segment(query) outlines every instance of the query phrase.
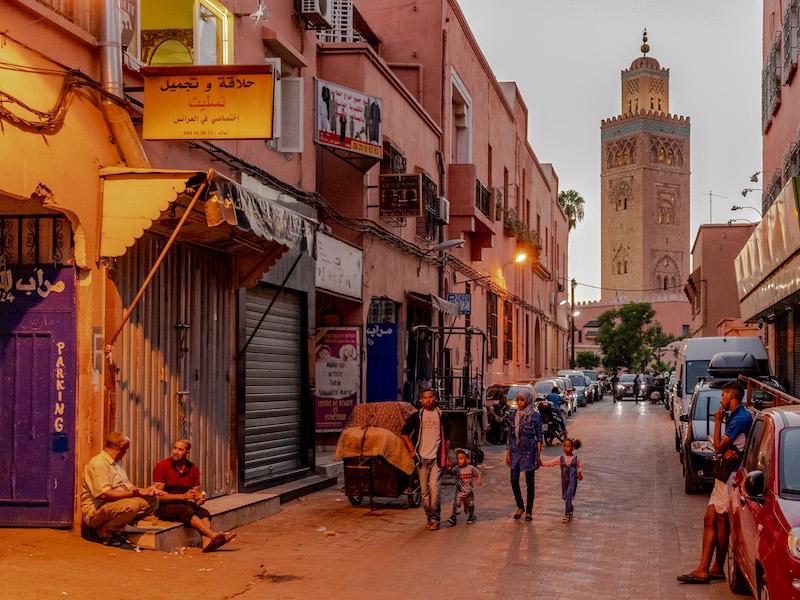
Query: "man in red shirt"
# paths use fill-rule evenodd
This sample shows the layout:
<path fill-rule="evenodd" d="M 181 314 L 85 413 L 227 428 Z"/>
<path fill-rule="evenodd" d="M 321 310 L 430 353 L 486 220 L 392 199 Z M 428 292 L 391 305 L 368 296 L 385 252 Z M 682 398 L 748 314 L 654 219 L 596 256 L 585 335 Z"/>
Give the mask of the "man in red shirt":
<path fill-rule="evenodd" d="M 170 457 L 159 462 L 153 470 L 153 485 L 164 492 L 159 496 L 160 504 L 155 516 L 163 520 L 181 522 L 196 529 L 201 535 L 203 552 L 210 552 L 229 542 L 236 537 L 235 533 L 214 531 L 210 525 L 210 513 L 201 506 L 205 501 L 205 493 L 200 491 L 200 475 L 198 467 L 187 459 L 192 444 L 184 438 L 175 441 Z"/>

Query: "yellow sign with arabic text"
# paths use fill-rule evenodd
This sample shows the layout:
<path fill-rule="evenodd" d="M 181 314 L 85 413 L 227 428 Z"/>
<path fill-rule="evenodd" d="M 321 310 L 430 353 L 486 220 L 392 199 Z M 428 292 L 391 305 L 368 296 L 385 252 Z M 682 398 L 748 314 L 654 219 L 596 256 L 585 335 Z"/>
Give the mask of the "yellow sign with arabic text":
<path fill-rule="evenodd" d="M 273 137 L 273 108 L 274 76 L 270 65 L 247 66 L 149 67 L 140 69 L 145 81 L 144 100 L 144 138 L 148 140 L 226 139 L 268 139 Z"/>

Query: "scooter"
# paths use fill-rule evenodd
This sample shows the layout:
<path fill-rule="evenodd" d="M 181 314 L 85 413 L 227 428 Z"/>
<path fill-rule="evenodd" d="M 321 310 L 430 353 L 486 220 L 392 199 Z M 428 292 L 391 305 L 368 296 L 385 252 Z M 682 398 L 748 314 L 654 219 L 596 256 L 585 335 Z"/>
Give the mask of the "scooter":
<path fill-rule="evenodd" d="M 561 421 L 555 414 L 555 408 L 552 402 L 542 399 L 535 402 L 536 408 L 540 414 L 542 419 L 543 434 L 545 445 L 552 445 L 556 439 L 562 442 L 566 439 L 566 432 Z"/>

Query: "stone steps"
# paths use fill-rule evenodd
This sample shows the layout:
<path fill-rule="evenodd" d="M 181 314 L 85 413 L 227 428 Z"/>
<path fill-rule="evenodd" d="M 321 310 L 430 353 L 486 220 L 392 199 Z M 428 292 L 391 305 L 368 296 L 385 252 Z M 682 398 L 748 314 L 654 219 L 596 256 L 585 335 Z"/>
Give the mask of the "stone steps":
<path fill-rule="evenodd" d="M 316 491 L 337 484 L 337 475 L 309 475 L 300 479 L 282 484 L 265 490 L 249 493 L 239 493 L 211 499 L 204 503 L 204 507 L 212 514 L 212 528 L 217 531 L 229 531 L 267 517 L 278 514 L 281 504 Z M 186 547 L 200 545 L 200 535 L 196 530 L 180 523 L 159 520 L 154 517 L 149 517 L 125 528 L 124 535 L 131 543 L 143 548 L 168 552 L 179 551 Z"/>

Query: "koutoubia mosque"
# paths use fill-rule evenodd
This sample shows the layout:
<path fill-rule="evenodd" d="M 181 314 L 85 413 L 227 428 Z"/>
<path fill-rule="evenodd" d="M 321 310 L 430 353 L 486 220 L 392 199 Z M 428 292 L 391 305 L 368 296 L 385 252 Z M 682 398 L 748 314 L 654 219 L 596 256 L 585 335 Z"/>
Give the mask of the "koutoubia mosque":
<path fill-rule="evenodd" d="M 656 59 L 650 56 L 645 30 L 640 55 L 621 74 L 621 114 L 601 121 L 601 300 L 580 304 L 581 318 L 575 320 L 578 328 L 577 350 L 592 349 L 597 317 L 603 312 L 631 302 L 650 302 L 664 331 L 678 337 L 686 335 L 691 318 L 691 307 L 683 291 L 690 272 L 690 119 L 670 114 L 669 69 L 662 68 Z"/>

